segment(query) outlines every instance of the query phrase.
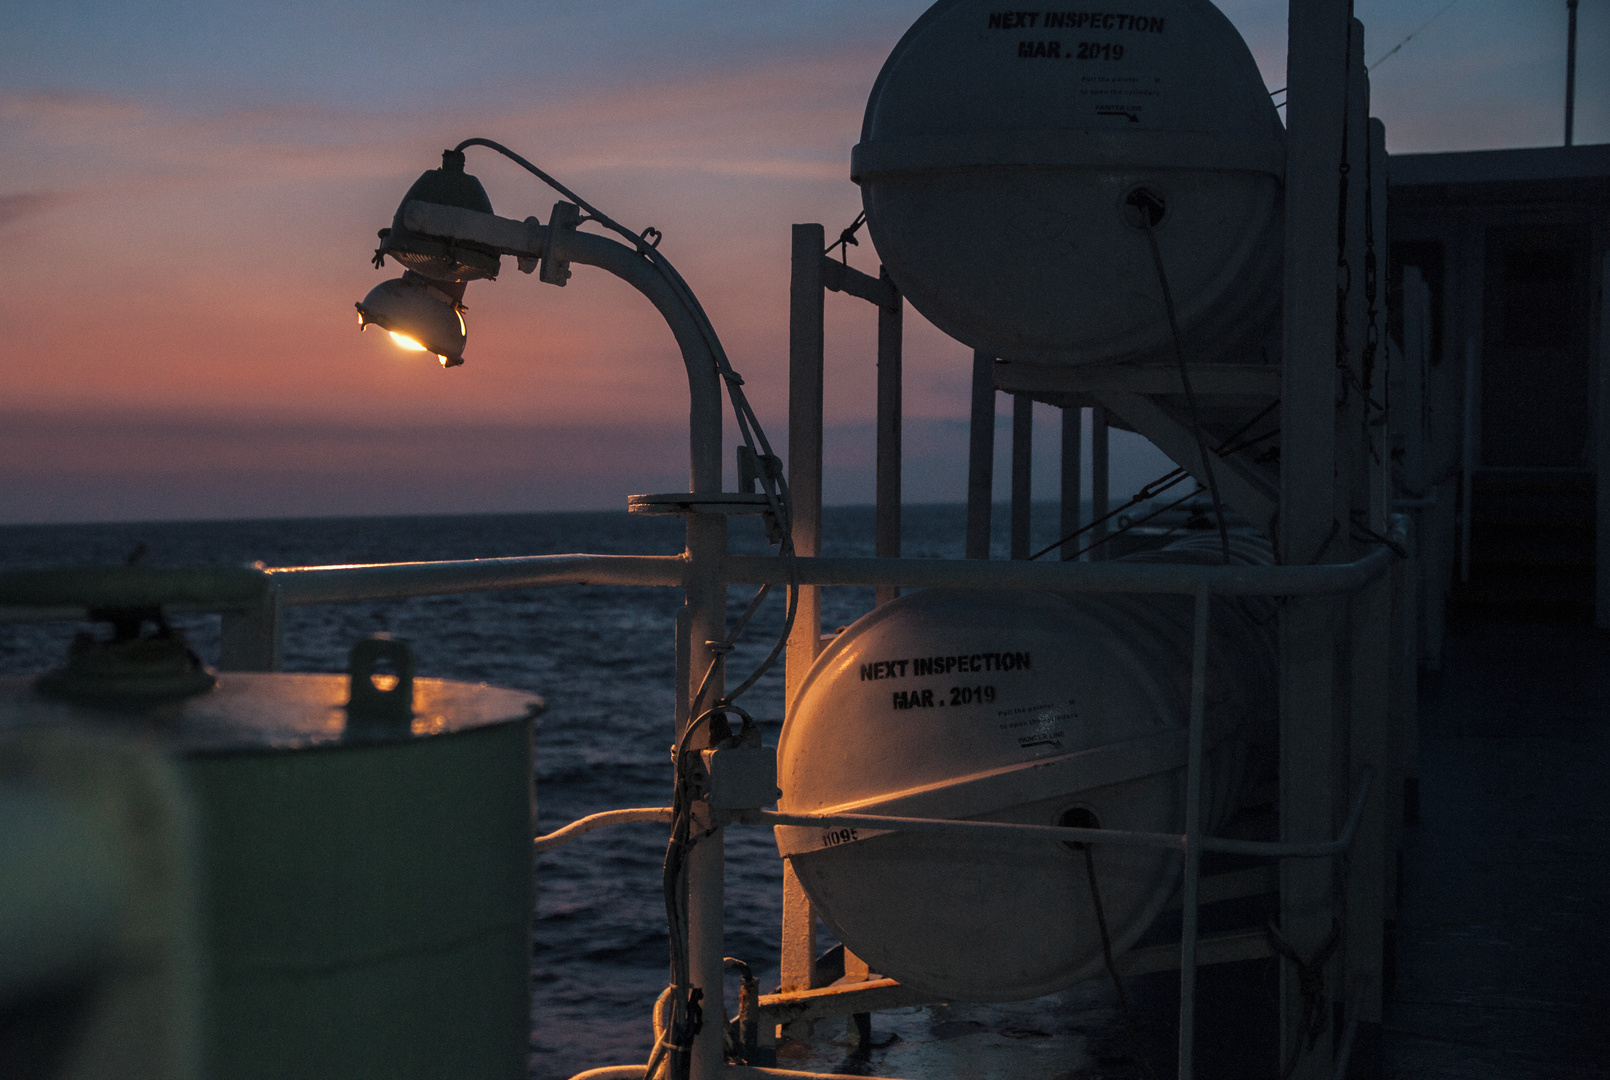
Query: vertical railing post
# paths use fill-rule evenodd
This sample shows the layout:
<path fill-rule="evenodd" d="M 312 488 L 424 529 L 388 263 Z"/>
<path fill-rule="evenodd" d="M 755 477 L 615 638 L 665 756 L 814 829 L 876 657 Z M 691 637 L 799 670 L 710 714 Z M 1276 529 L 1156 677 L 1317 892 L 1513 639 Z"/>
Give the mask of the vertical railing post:
<path fill-rule="evenodd" d="M 1077 531 L 1081 524 L 1081 478 L 1082 408 L 1076 406 L 1061 409 L 1061 442 L 1060 535 L 1066 537 Z M 1080 544 L 1078 538 L 1063 542 L 1060 551 L 1060 560 L 1067 561 L 1076 559 Z"/>
<path fill-rule="evenodd" d="M 1388 163 L 1384 122 L 1370 116 L 1367 123 L 1371 228 L 1376 296 L 1367 301 L 1366 322 L 1370 341 L 1376 342 L 1375 361 L 1377 368 L 1371 387 L 1371 398 L 1365 402 L 1369 417 L 1365 433 L 1370 474 L 1369 515 L 1372 529 L 1384 536 L 1392 513 L 1393 481 L 1393 449 L 1391 417 L 1398 404 L 1393 400 L 1394 353 L 1389 332 L 1388 272 L 1390 244 L 1388 229 Z M 1365 111 L 1369 108 L 1368 76 L 1365 72 Z"/>
<path fill-rule="evenodd" d="M 219 667 L 223 671 L 264 672 L 281 670 L 283 654 L 283 607 L 279 590 L 271 585 L 265 592 L 261 603 L 252 607 L 223 612 L 222 616 Z"/>
<path fill-rule="evenodd" d="M 821 548 L 824 309 L 822 266 L 825 236 L 821 224 L 797 224 L 793 227 L 790 320 L 789 477 L 793 508 L 793 543 L 798 556 L 818 556 Z M 816 951 L 816 921 L 811 905 L 789 862 L 785 860 L 781 952 L 781 984 L 784 991 L 811 989 Z M 791 716 L 800 684 L 820 650 L 821 631 L 820 588 L 806 585 L 801 589 L 795 620 L 786 648 L 785 679 L 785 708 Z"/>
<path fill-rule="evenodd" d="M 1481 373 L 1476 339 L 1470 336 L 1465 344 L 1464 398 L 1460 504 L 1458 517 L 1460 580 L 1463 584 L 1471 579 L 1473 478 L 1479 462 L 1480 404 Z"/>
<path fill-rule="evenodd" d="M 1090 556 L 1091 560 L 1105 560 L 1109 554 L 1104 543 L 1109 533 L 1109 523 L 1101 520 L 1109 513 L 1109 487 L 1110 477 L 1108 416 L 1104 407 L 1097 405 L 1092 409 L 1092 436 L 1091 440 L 1093 521 L 1098 522 L 1091 530 L 1087 546 L 1091 547 Z"/>
<path fill-rule="evenodd" d="M 972 373 L 965 557 L 969 559 L 989 559 L 990 545 L 995 409 L 995 391 L 993 377 L 993 357 L 981 352 L 975 352 Z"/>
<path fill-rule="evenodd" d="M 902 426 L 903 302 L 886 270 L 880 270 L 880 277 L 894 295 L 894 305 L 879 305 L 878 316 L 876 489 L 875 555 L 881 558 L 895 558 L 901 555 L 902 447 Z M 877 586 L 876 603 L 880 605 L 898 597 L 899 589 L 895 586 Z"/>
<path fill-rule="evenodd" d="M 724 694 L 725 682 L 718 654 L 711 648 L 726 635 L 726 582 L 720 578 L 720 566 L 726 551 L 726 519 L 722 515 L 691 513 L 687 515 L 689 578 L 686 589 L 689 617 L 690 681 L 685 692 L 691 700 L 711 664 L 717 665 L 700 708 L 707 708 Z M 724 966 L 724 829 L 715 825 L 703 833 L 686 855 L 686 872 L 689 968 L 692 986 L 704 992 L 704 1008 L 714 1015 L 722 1015 Z M 724 1064 L 723 1032 L 707 1023 L 694 1038 L 690 1080 L 720 1080 Z M 720 492 L 720 469 L 717 461 L 713 483 L 694 483 L 694 491 Z"/>
<path fill-rule="evenodd" d="M 1182 921 L 1178 1071 L 1179 1080 L 1192 1080 L 1194 1073 L 1194 1030 L 1198 927 L 1199 920 L 1198 897 L 1201 846 L 1201 818 L 1208 642 L 1210 625 L 1211 595 L 1203 587 L 1194 593 L 1194 623 L 1185 810 L 1185 833 L 1186 843 L 1182 889 Z"/>
<path fill-rule="evenodd" d="M 1350 781 L 1355 785 L 1369 769 L 1378 780 L 1364 808 L 1345 867 L 1347 875 L 1347 938 L 1343 958 L 1347 973 L 1345 1002 L 1349 1020 L 1359 1022 L 1354 1049 L 1354 1063 L 1367 1063 L 1360 1075 L 1378 1075 L 1379 1069 L 1385 920 L 1387 915 L 1385 886 L 1388 869 L 1386 806 L 1398 800 L 1391 783 L 1399 769 L 1387 753 L 1389 713 L 1396 674 L 1392 621 L 1394 572 L 1379 576 L 1351 596 L 1351 698 L 1348 728 Z"/>
<path fill-rule="evenodd" d="M 1610 627 L 1610 251 L 1606 251 L 1601 264 L 1599 304 L 1599 337 L 1596 350 L 1598 378 L 1598 405 L 1595 431 L 1596 503 L 1595 574 L 1595 624 L 1602 628 Z"/>
<path fill-rule="evenodd" d="M 1367 770 L 1379 780 L 1367 802 L 1347 862 L 1347 938 L 1344 951 L 1346 1024 L 1353 1033 L 1350 1060 L 1362 1075 L 1377 1075 L 1381 1068 L 1381 1034 L 1387 881 L 1395 853 L 1389 845 L 1388 807 L 1395 807 L 1401 794 L 1396 758 L 1390 752 L 1390 711 L 1396 680 L 1393 586 L 1402 579 L 1395 571 L 1376 578 L 1350 597 L 1350 702 L 1347 725 L 1348 738 L 1347 784 L 1341 785 L 1339 795 L 1354 789 Z M 1362 462 L 1353 512 L 1377 535 L 1386 535 L 1389 526 L 1391 443 L 1386 411 L 1390 404 L 1389 353 L 1386 349 L 1384 284 L 1372 306 L 1366 297 L 1357 304 L 1367 334 L 1362 349 L 1372 340 L 1380 342 L 1373 383 L 1365 376 L 1370 396 L 1360 403 Z M 1378 260 L 1384 265 L 1387 247 L 1384 124 L 1368 117 L 1368 83 L 1360 62 L 1354 73 L 1355 84 L 1351 106 L 1367 143 L 1367 153 L 1356 156 L 1371 167 L 1353 172 L 1368 187 L 1371 234 Z M 1358 41 L 1353 55 L 1361 61 L 1364 46 Z M 1363 28 L 1355 22 L 1354 36 L 1362 38 Z"/>
<path fill-rule="evenodd" d="M 1010 558 L 1014 560 L 1026 560 L 1030 553 L 1032 512 L 1032 463 L 1033 399 L 1027 394 L 1014 394 L 1011 457 L 1011 495 Z"/>
<path fill-rule="evenodd" d="M 1570 148 L 1574 142 L 1574 126 L 1577 40 L 1577 18 L 1578 0 L 1567 0 L 1568 21 L 1567 44 L 1567 57 L 1563 145 Z"/>
<path fill-rule="evenodd" d="M 1330 560 L 1333 539 L 1344 530 L 1336 517 L 1335 403 L 1337 391 L 1338 216 L 1344 127 L 1347 117 L 1351 0 L 1291 0 L 1289 7 L 1286 205 L 1284 252 L 1280 500 L 1277 541 L 1280 561 L 1291 566 Z M 1280 836 L 1285 841 L 1317 841 L 1334 835 L 1334 794 L 1338 785 L 1334 724 L 1337 647 L 1333 599 L 1291 598 L 1283 607 L 1280 624 Z M 1300 955 L 1313 957 L 1334 929 L 1333 869 L 1328 860 L 1286 859 L 1280 864 L 1280 931 Z M 1295 966 L 1281 961 L 1281 1062 L 1296 1080 L 1318 1080 L 1332 1073 L 1329 1040 L 1310 1050 L 1302 1027 L 1305 999 Z"/>

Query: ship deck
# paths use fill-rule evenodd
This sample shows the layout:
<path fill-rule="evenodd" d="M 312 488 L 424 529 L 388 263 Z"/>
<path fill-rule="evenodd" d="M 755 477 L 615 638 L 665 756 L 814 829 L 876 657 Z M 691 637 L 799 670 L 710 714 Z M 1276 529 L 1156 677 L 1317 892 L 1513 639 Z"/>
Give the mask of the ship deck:
<path fill-rule="evenodd" d="M 1450 628 L 1441 672 L 1422 675 L 1418 813 L 1406 828 L 1402 895 L 1384 1023 L 1357 1041 L 1350 1076 L 1426 1080 L 1521 1078 L 1572 1080 L 1610 1076 L 1610 633 L 1558 623 L 1483 620 Z M 779 1066 L 865 1075 L 982 1080 L 1150 1080 L 1174 1075 L 1178 973 L 1162 972 L 1129 980 L 1127 1021 L 1108 982 L 1096 980 L 1038 1001 L 998 1005 L 925 1006 L 873 1015 L 870 1044 L 861 1045 L 851 1022 L 819 1021 L 810 1040 L 782 1042 Z M 1279 1077 L 1274 1027 L 1277 975 L 1273 959 L 1204 967 L 1198 984 L 1198 1078 Z"/>

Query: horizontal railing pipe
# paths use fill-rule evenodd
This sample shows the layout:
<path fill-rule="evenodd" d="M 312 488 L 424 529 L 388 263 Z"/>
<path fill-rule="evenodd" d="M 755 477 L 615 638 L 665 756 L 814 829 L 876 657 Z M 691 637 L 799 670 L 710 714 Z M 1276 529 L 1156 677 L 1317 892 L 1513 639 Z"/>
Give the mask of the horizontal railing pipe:
<path fill-rule="evenodd" d="M 764 810 L 742 812 L 737 818 L 743 824 L 829 828 L 847 827 L 906 832 L 927 832 L 1002 838 L 1013 836 L 1054 839 L 1066 842 L 1097 843 L 1185 850 L 1186 836 L 1177 834 L 1040 825 L 1021 823 L 832 813 L 798 814 Z M 1346 826 L 1340 836 L 1330 841 L 1295 843 L 1272 841 L 1250 841 L 1205 837 L 1200 842 L 1203 850 L 1269 857 L 1314 858 L 1338 855 L 1350 848 L 1371 788 L 1374 772 L 1366 767 L 1360 781 Z"/>
<path fill-rule="evenodd" d="M 1287 596 L 1330 594 L 1355 590 L 1385 572 L 1395 554 L 1385 544 L 1355 562 L 1312 566 L 1222 565 L 1105 562 L 1093 563 L 881 558 L 796 558 L 790 561 L 769 556 L 726 556 L 721 575 L 732 584 L 782 584 L 986 588 L 1014 588 L 1047 591 L 1150 594 L 1193 594 Z M 563 554 L 556 555 L 441 561 L 277 567 L 264 569 L 285 605 L 295 606 L 564 585 L 685 587 L 689 563 L 686 556 Z M 82 607 L 0 607 L 0 623 L 84 618 Z M 234 610 L 230 605 L 182 603 L 165 606 L 173 612 Z M 1401 524 L 1391 535 L 1395 543 L 1404 535 Z"/>
<path fill-rule="evenodd" d="M 1371 789 L 1374 776 L 1373 769 L 1366 767 L 1359 783 L 1348 819 L 1340 836 L 1330 841 L 1298 842 L 1250 841 L 1216 838 L 1204 838 L 1202 845 L 1205 850 L 1227 853 L 1269 857 L 1318 858 L 1341 854 L 1350 849 Z"/>
<path fill-rule="evenodd" d="M 797 558 L 793 571 L 799 584 L 928 587 L 988 588 L 1115 593 L 1190 594 L 1203 590 L 1219 595 L 1298 596 L 1353 591 L 1386 571 L 1393 554 L 1384 546 L 1352 563 L 1308 566 L 1218 565 L 1105 562 L 1099 563 L 867 558 Z M 727 556 L 722 575 L 733 584 L 787 584 L 791 578 L 787 562 L 769 557 Z"/>
<path fill-rule="evenodd" d="M 448 561 L 269 568 L 268 572 L 286 605 L 304 605 L 559 585 L 683 586 L 688 564 L 683 556 L 561 554 L 557 555 Z"/>
<path fill-rule="evenodd" d="M 1185 843 L 1184 835 L 999 822 L 850 814 L 796 814 L 764 810 L 741 813 L 738 820 L 743 823 L 772 826 L 847 827 L 906 832 L 925 832 L 980 836 L 999 839 L 1015 837 L 1043 838 L 1069 842 L 1092 842 L 1183 850 Z"/>

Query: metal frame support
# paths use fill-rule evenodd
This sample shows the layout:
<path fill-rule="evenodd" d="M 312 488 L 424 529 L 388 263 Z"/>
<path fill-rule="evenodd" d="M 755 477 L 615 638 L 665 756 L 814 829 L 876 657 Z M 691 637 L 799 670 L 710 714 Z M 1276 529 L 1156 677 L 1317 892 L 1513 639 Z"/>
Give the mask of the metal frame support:
<path fill-rule="evenodd" d="M 1086 543 L 1091 547 L 1089 558 L 1093 561 L 1105 560 L 1110 556 L 1105 544 L 1109 532 L 1109 524 L 1102 519 L 1109 513 L 1110 464 L 1109 459 L 1109 423 L 1106 408 L 1098 404 L 1092 410 L 1091 460 L 1092 466 L 1092 512 L 1095 523 Z"/>
<path fill-rule="evenodd" d="M 1010 559 L 1025 560 L 1030 556 L 1032 512 L 1033 400 L 1028 394 L 1012 394 L 1013 412 L 1011 458 L 1011 488 Z"/>
<path fill-rule="evenodd" d="M 1610 627 L 1610 251 L 1604 255 L 1600 276 L 1599 319 L 1599 336 L 1596 359 L 1599 380 L 1596 434 L 1596 541 L 1595 564 L 1596 586 L 1595 621 L 1599 627 Z"/>
<path fill-rule="evenodd" d="M 1061 408 L 1061 443 L 1060 534 L 1068 537 L 1080 528 L 1081 516 L 1081 495 L 1082 407 Z M 1079 544 L 1077 539 L 1065 541 L 1061 546 L 1060 557 L 1064 562 L 1077 559 Z"/>
<path fill-rule="evenodd" d="M 1335 431 L 1338 251 L 1336 226 L 1347 106 L 1351 0 L 1292 0 L 1289 6 L 1287 145 L 1281 431 L 1303 433 L 1303 437 L 1282 439 L 1278 549 L 1281 563 L 1298 565 L 1327 561 L 1336 532 Z M 1332 833 L 1338 751 L 1335 741 L 1337 652 L 1335 602 L 1327 597 L 1288 600 L 1280 619 L 1280 835 L 1286 841 L 1312 840 Z M 1301 956 L 1314 956 L 1333 930 L 1333 868 L 1288 860 L 1280 869 L 1281 931 Z M 1307 1052 L 1308 1039 L 1301 1028 L 1304 996 L 1291 964 L 1281 964 L 1281 1061 L 1295 1061 L 1294 1079 L 1315 1080 L 1331 1076 L 1330 1052 Z"/>
<path fill-rule="evenodd" d="M 793 225 L 790 287 L 789 470 L 793 507 L 793 539 L 797 556 L 819 557 L 821 548 L 825 294 L 829 289 L 855 296 L 878 306 L 875 553 L 880 558 L 898 558 L 901 551 L 901 526 L 903 298 L 885 271 L 876 279 L 825 255 L 825 230 L 819 223 Z M 786 993 L 814 989 L 817 923 L 810 901 L 789 863 L 784 866 L 780 985 Z M 786 710 L 791 713 L 799 686 L 822 648 L 820 586 L 802 585 L 795 622 L 788 641 L 785 662 Z M 876 589 L 877 603 L 885 603 L 899 595 L 898 585 L 880 584 Z"/>
<path fill-rule="evenodd" d="M 1392 753 L 1391 705 L 1396 687 L 1394 587 L 1403 581 L 1396 565 L 1393 573 L 1376 580 L 1350 597 L 1347 777 L 1353 781 L 1366 772 L 1385 778 L 1380 795 L 1365 809 L 1348 867 L 1343 996 L 1351 1038 L 1349 1058 L 1369 1077 L 1380 1070 L 1385 935 L 1383 926 L 1388 916 L 1388 885 L 1395 861 L 1388 820 L 1401 817 L 1400 759 Z M 1391 387 L 1384 298 L 1378 290 L 1376 305 L 1366 300 L 1354 305 L 1364 331 L 1380 343 L 1374 376 L 1364 373 L 1369 396 L 1355 395 L 1359 469 L 1353 501 L 1355 519 L 1363 516 L 1372 532 L 1384 533 L 1389 515 L 1391 444 L 1386 412 Z M 1375 249 L 1382 264 L 1389 247 L 1386 232 L 1386 157 L 1384 124 L 1368 117 L 1368 74 L 1355 67 L 1351 110 L 1366 141 L 1369 170 L 1354 170 L 1371 193 L 1368 208 Z M 1361 60 L 1364 51 L 1359 41 L 1354 55 Z M 1355 23 L 1354 35 L 1362 37 L 1362 27 Z"/>
<path fill-rule="evenodd" d="M 885 271 L 880 269 L 880 280 L 886 284 L 893 302 L 878 304 L 877 370 L 876 528 L 875 555 L 881 558 L 895 558 L 901 555 L 902 537 L 901 504 L 902 500 L 903 322 L 903 300 Z M 897 597 L 899 589 L 892 586 L 880 586 L 876 593 L 876 603 L 880 605 Z"/>
<path fill-rule="evenodd" d="M 1144 395 L 1123 391 L 1104 391 L 1097 396 L 1113 415 L 1142 431 L 1166 454 L 1205 486 L 1208 474 L 1191 427 L 1171 414 L 1154 400 Z M 1267 532 L 1276 516 L 1277 500 L 1276 493 L 1266 488 L 1262 478 L 1239 462 L 1216 455 L 1210 450 L 1214 474 L 1226 502 L 1238 511 L 1260 531 Z"/>
<path fill-rule="evenodd" d="M 825 339 L 824 270 L 825 229 L 819 224 L 795 224 L 792 233 L 790 316 L 789 478 L 792 501 L 792 527 L 796 555 L 807 557 L 820 556 L 821 542 L 823 415 L 823 372 Z M 782 923 L 781 984 L 785 992 L 812 989 L 816 951 L 816 920 L 811 904 L 790 865 L 785 862 Z M 786 647 L 785 668 L 785 704 L 790 715 L 802 680 L 821 649 L 820 586 L 801 585 L 795 621 Z"/>
<path fill-rule="evenodd" d="M 993 377 L 993 357 L 975 350 L 972 375 L 965 556 L 969 559 L 990 559 L 990 545 L 993 473 L 995 409 L 995 391 Z"/>
<path fill-rule="evenodd" d="M 1185 810 L 1185 851 L 1182 887 L 1182 930 L 1180 960 L 1180 998 L 1178 1062 L 1178 1080 L 1191 1080 L 1194 1074 L 1195 1000 L 1199 914 L 1199 881 L 1202 844 L 1201 827 L 1201 810 L 1208 644 L 1211 607 L 1210 594 L 1203 588 L 1195 593 L 1188 761 Z"/>
<path fill-rule="evenodd" d="M 811 316 L 819 327 L 824 316 L 820 297 L 822 289 L 842 292 L 872 303 L 878 308 L 877 375 L 875 552 L 878 557 L 899 557 L 901 548 L 901 526 L 903 297 L 883 267 L 876 279 L 818 250 L 814 267 L 815 283 L 795 278 L 797 288 L 814 289 L 816 297 Z M 880 589 L 875 603 L 881 604 L 898 596 L 897 589 Z M 794 256 L 796 266 L 811 255 L 796 245 Z M 808 298 L 795 303 L 813 304 Z"/>
<path fill-rule="evenodd" d="M 878 306 L 877 372 L 875 555 L 881 559 L 899 558 L 901 551 L 903 364 L 903 298 L 884 270 L 877 279 L 825 255 L 825 231 L 820 224 L 796 224 L 793 229 L 791 258 L 789 456 L 796 555 L 820 556 L 822 501 L 823 381 L 825 346 L 825 291 L 832 290 L 855 296 Z M 790 863 L 784 865 L 780 987 L 785 992 L 804 992 L 816 988 L 817 921 L 812 906 Z M 785 661 L 786 708 L 790 714 L 802 680 L 822 648 L 820 586 L 803 586 Z M 875 602 L 881 605 L 899 596 L 898 584 L 878 584 Z"/>
<path fill-rule="evenodd" d="M 1369 471 L 1368 512 L 1371 529 L 1382 534 L 1391 515 L 1393 461 L 1390 411 L 1393 382 L 1393 349 L 1388 328 L 1387 280 L 1391 237 L 1388 232 L 1388 160 L 1385 124 L 1377 118 L 1368 117 L 1366 130 L 1370 168 L 1366 179 L 1371 197 L 1369 208 L 1374 257 L 1376 298 L 1363 303 L 1367 332 L 1378 345 L 1374 358 L 1375 370 L 1368 384 L 1370 396 L 1364 403 L 1368 415 L 1365 432 L 1367 446 L 1366 467 Z M 1367 115 L 1369 108 L 1368 72 L 1361 75 L 1364 86 L 1363 112 Z"/>
<path fill-rule="evenodd" d="M 1574 144 L 1574 129 L 1577 35 L 1577 20 L 1578 0 L 1566 0 L 1568 13 L 1566 86 L 1565 93 L 1563 146 L 1570 147 Z"/>
<path fill-rule="evenodd" d="M 267 672 L 281 670 L 283 655 L 283 603 L 278 589 L 271 586 L 265 593 L 262 603 L 251 608 L 226 611 L 222 614 L 219 665 L 220 670 L 246 672 L 250 671 Z"/>
<path fill-rule="evenodd" d="M 1473 486 L 1474 476 L 1480 461 L 1480 416 L 1481 372 L 1480 357 L 1476 337 L 1472 335 L 1466 339 L 1464 353 L 1465 360 L 1461 467 L 1458 527 L 1460 581 L 1465 584 L 1470 581 Z"/>

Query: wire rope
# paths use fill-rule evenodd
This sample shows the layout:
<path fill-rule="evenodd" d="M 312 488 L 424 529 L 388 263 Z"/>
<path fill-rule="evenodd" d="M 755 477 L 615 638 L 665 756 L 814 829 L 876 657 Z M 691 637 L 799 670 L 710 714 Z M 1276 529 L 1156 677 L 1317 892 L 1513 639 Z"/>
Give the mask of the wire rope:
<path fill-rule="evenodd" d="M 1198 404 L 1190 378 L 1173 299 L 1164 264 L 1155 235 L 1151 207 L 1137 204 L 1162 294 L 1183 389 L 1191 419 L 1192 431 L 1213 503 L 1220 539 L 1223 563 L 1227 566 L 1231 561 L 1230 548 L 1223 507 L 1213 463 L 1202 428 Z"/>
<path fill-rule="evenodd" d="M 1036 560 L 1106 521 L 1118 516 L 1140 503 L 1148 501 L 1184 480 L 1188 475 L 1184 469 L 1177 467 L 1145 485 L 1123 505 L 1084 525 L 1030 556 L 1030 561 Z M 1256 414 L 1216 448 L 1215 454 L 1223 456 L 1241 452 L 1279 434 L 1278 428 L 1246 441 L 1237 441 L 1279 406 L 1277 399 Z M 1137 521 L 1080 550 L 1076 555 L 1091 550 L 1141 522 Z M 1148 520 L 1156 515 L 1152 514 L 1141 520 Z"/>
<path fill-rule="evenodd" d="M 1147 1078 L 1151 1080 L 1152 1072 L 1149 1061 L 1142 1048 L 1126 991 L 1114 958 L 1109 930 L 1098 886 L 1093 852 L 1094 844 L 1084 843 L 1078 845 L 1083 851 L 1092 904 L 1098 927 L 1104 964 L 1117 996 L 1127 1035 L 1131 1045 L 1131 1050 Z"/>

